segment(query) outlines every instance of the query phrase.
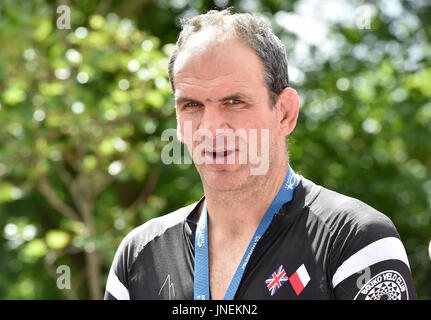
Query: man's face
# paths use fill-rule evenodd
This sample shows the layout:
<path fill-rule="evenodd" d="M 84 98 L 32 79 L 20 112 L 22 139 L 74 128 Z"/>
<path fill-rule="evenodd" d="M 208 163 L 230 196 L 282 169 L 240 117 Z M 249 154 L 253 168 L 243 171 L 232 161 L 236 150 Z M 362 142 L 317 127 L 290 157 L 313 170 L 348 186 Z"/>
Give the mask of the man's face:
<path fill-rule="evenodd" d="M 268 90 L 264 84 L 264 72 L 262 63 L 253 50 L 238 40 L 232 39 L 222 43 L 205 39 L 201 36 L 188 40 L 187 47 L 178 55 L 174 68 L 174 81 L 177 118 L 181 140 L 186 144 L 193 158 L 204 185 L 219 191 L 237 190 L 254 182 L 252 171 L 262 175 L 266 173 L 279 152 L 280 143 L 285 137 L 279 135 L 277 111 L 269 105 Z M 262 172 L 256 171 L 257 167 L 263 168 Z"/>

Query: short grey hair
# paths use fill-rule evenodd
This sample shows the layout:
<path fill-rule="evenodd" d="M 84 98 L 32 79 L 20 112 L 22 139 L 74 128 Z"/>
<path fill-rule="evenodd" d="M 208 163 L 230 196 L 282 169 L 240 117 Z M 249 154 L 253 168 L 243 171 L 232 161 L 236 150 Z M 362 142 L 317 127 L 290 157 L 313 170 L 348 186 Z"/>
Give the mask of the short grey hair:
<path fill-rule="evenodd" d="M 264 19 L 253 14 L 245 13 L 232 13 L 232 9 L 230 8 L 221 11 L 213 10 L 186 20 L 181 20 L 182 30 L 179 36 L 175 47 L 170 57 L 168 68 L 169 78 L 172 89 L 175 93 L 174 80 L 174 65 L 177 57 L 187 41 L 192 35 L 209 28 L 215 28 L 221 31 L 228 32 L 230 37 L 238 38 L 254 50 L 263 63 L 264 71 L 264 82 L 269 91 L 271 105 L 275 105 L 278 96 L 285 88 L 289 86 L 287 57 L 285 48 L 280 40 L 273 32 Z"/>

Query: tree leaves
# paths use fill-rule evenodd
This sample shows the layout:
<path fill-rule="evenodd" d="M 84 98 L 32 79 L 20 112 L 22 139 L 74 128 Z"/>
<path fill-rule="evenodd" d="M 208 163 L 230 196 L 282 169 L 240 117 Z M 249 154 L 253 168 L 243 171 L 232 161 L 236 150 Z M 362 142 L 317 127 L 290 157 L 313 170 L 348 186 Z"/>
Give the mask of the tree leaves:
<path fill-rule="evenodd" d="M 203 192 L 199 176 L 192 165 L 165 165 L 159 159 L 166 142 L 160 140 L 163 130 L 176 128 L 174 104 L 167 75 L 167 62 L 179 29 L 178 18 L 211 9 L 212 3 L 198 0 L 172 9 L 166 1 L 133 3 L 133 11 L 129 4 L 102 2 L 98 5 L 81 0 L 71 5 L 71 29 L 59 30 L 55 26 L 56 9 L 50 1 L 6 1 L 1 7 L 0 38 L 0 221 L 3 235 L 0 239 L 0 288 L 4 298 L 64 298 L 63 293 L 55 287 L 55 264 L 66 264 L 72 266 L 72 280 L 80 270 L 89 270 L 87 264 L 90 260 L 99 280 L 105 279 L 117 245 L 130 230 L 151 218 L 167 213 L 199 199 Z M 276 21 L 289 9 L 298 13 L 303 2 L 263 0 L 257 2 L 256 10 L 264 12 L 287 47 L 292 85 L 300 94 L 301 108 L 297 126 L 289 139 L 289 151 L 293 168 L 316 183 L 362 200 L 388 215 L 394 222 L 407 249 L 419 297 L 430 298 L 431 270 L 427 250 L 431 234 L 431 159 L 430 155 L 431 109 L 429 101 L 431 90 L 429 17 L 431 8 L 425 3 L 418 9 L 412 3 L 401 6 L 402 14 L 390 18 L 377 2 L 370 29 L 360 29 L 353 23 L 331 22 L 323 43 L 312 45 L 301 39 L 301 32 L 294 35 Z M 77 291 L 67 297 L 89 298 L 86 292 L 102 292 L 102 286 L 86 290 L 98 282 L 83 281 L 85 274 L 81 273 Z M 237 10 L 241 1 L 230 1 Z"/>

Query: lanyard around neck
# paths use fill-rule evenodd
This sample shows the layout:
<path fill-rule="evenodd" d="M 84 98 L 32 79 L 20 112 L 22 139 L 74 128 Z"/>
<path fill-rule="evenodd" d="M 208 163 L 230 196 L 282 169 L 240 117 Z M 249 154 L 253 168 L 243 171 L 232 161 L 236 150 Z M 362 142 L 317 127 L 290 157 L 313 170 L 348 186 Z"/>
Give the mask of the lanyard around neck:
<path fill-rule="evenodd" d="M 299 182 L 299 178 L 289 166 L 286 176 L 282 185 L 277 194 L 261 221 L 246 250 L 238 267 L 224 296 L 224 300 L 233 300 L 247 264 L 258 242 L 270 224 L 274 215 L 279 211 L 283 204 L 292 200 L 294 191 Z M 195 237 L 195 258 L 194 281 L 194 300 L 210 300 L 208 251 L 207 216 L 207 207 L 205 202 L 197 227 Z"/>

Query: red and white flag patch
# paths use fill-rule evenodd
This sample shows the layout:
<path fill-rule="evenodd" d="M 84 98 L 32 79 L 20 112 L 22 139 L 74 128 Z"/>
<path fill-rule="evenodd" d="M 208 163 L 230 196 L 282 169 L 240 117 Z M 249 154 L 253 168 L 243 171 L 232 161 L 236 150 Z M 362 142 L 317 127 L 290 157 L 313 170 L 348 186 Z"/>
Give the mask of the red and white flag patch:
<path fill-rule="evenodd" d="M 297 269 L 297 270 L 294 274 L 289 277 L 289 281 L 291 284 L 297 295 L 299 295 L 306 286 L 310 280 L 311 279 L 304 264 Z"/>

